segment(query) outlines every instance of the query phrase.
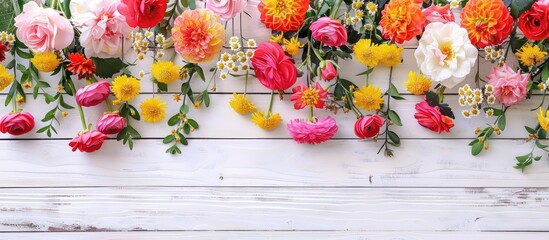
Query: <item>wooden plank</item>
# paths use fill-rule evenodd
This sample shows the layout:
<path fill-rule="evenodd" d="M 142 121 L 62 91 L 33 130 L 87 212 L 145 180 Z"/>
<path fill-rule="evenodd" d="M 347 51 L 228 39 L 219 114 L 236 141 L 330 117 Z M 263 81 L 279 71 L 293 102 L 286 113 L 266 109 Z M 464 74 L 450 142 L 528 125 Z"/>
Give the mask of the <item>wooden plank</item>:
<path fill-rule="evenodd" d="M 546 156 L 523 173 L 511 167 L 516 163 L 513 156 L 527 154 L 533 144 L 515 140 L 493 140 L 489 151 L 483 152 L 481 157 L 472 157 L 466 140 L 405 140 L 392 159 L 376 153 L 381 144 L 354 140 L 339 140 L 316 146 L 300 145 L 290 140 L 253 140 L 192 140 L 189 146 L 182 148 L 183 154 L 174 156 L 163 153 L 168 146 L 157 140 L 137 140 L 133 152 L 119 142 L 107 141 L 101 150 L 91 154 L 71 152 L 67 140 L 35 141 L 2 141 L 0 145 L 0 187 L 52 187 L 75 186 L 323 186 L 430 187 L 547 187 L 549 180 L 549 162 Z"/>
<path fill-rule="evenodd" d="M 369 188 L 225 188 L 180 187 L 160 188 L 27 188 L 23 189 L 13 188 L 3 189 L 0 198 L 0 231 L 109 231 L 150 230 L 154 231 L 177 230 L 277 230 L 290 231 L 294 230 L 353 231 L 547 231 L 549 227 L 549 188 L 389 188 L 385 189 Z"/>
<path fill-rule="evenodd" d="M 442 239 L 449 240 L 485 240 L 489 239 L 508 240 L 520 240 L 524 239 L 535 240 L 545 240 L 549 237 L 549 233 L 543 232 L 437 232 L 369 232 L 347 231 L 322 231 L 318 232 L 312 231 L 205 231 L 185 231 L 163 232 L 138 232 L 88 232 L 38 233 L 0 233 L 0 240 L 24 240 L 28 239 L 57 240 L 75 239 L 82 240 L 126 240 L 130 239 L 149 240 L 177 240 L 198 239 L 221 240 L 245 240 L 260 239 L 283 240 L 293 239 L 314 240 L 328 239 L 333 240 L 421 240 L 438 240 Z"/>

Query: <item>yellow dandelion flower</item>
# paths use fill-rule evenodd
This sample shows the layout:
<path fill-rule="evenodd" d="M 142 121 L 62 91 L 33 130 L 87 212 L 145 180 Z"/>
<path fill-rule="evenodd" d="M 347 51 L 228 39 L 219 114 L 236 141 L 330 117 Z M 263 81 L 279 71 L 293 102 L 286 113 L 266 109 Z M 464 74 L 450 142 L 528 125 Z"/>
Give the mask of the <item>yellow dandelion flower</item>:
<path fill-rule="evenodd" d="M 245 96 L 241 94 L 233 93 L 233 98 L 229 100 L 229 103 L 232 109 L 236 112 L 240 114 L 247 114 L 253 112 L 256 108 L 256 106 L 252 103 L 254 102 L 249 101 L 248 96 Z"/>
<path fill-rule="evenodd" d="M 548 54 L 547 52 L 543 51 L 536 45 L 531 45 L 530 43 L 526 43 L 517 51 L 516 55 L 519 59 L 521 63 L 522 64 L 527 67 L 532 67 L 535 63 L 539 63 L 543 61 L 544 57 Z"/>
<path fill-rule="evenodd" d="M 408 81 L 405 81 L 404 83 L 406 87 L 409 92 L 416 95 L 421 95 L 425 93 L 423 92 L 429 91 L 431 84 L 431 79 L 424 76 L 423 74 L 419 73 L 419 74 L 413 71 L 409 71 Z"/>
<path fill-rule="evenodd" d="M 154 63 L 151 68 L 151 73 L 154 78 L 159 82 L 164 83 L 170 83 L 181 78 L 179 73 L 180 67 L 174 64 L 173 62 L 169 61 L 159 61 L 155 63 Z"/>
<path fill-rule="evenodd" d="M 380 56 L 378 52 L 378 45 L 372 43 L 370 39 L 361 39 L 354 45 L 353 50 L 353 52 L 356 58 L 356 59 L 364 65 L 370 68 L 377 66 Z"/>
<path fill-rule="evenodd" d="M 285 44 L 285 51 L 292 56 L 296 56 L 298 54 L 299 48 L 301 48 L 305 45 L 298 41 L 297 37 L 294 37 L 289 40 L 285 39 L 283 40 L 283 44 Z"/>
<path fill-rule="evenodd" d="M 51 52 L 48 52 L 44 53 L 35 53 L 34 57 L 31 60 L 32 64 L 35 66 L 38 71 L 43 72 L 51 72 L 55 70 L 60 64 L 61 60 L 55 53 Z"/>
<path fill-rule="evenodd" d="M 539 109 L 538 115 L 537 113 L 539 123 L 542 128 L 546 131 L 549 131 L 549 111 L 546 112 L 545 115 L 541 107 Z"/>
<path fill-rule="evenodd" d="M 125 75 L 122 75 L 115 78 L 112 83 L 112 91 L 116 98 L 121 101 L 130 101 L 135 98 L 139 94 L 140 88 L 140 81 L 133 77 L 129 77 Z"/>
<path fill-rule="evenodd" d="M 144 100 L 140 105 L 141 111 L 141 113 L 145 122 L 154 123 L 161 121 L 165 118 L 166 102 L 162 101 L 159 97 L 152 97 L 154 98 L 149 98 Z"/>
<path fill-rule="evenodd" d="M 375 87 L 371 85 L 361 87 L 360 89 L 353 92 L 354 100 L 354 104 L 358 106 L 359 108 L 364 109 L 369 111 L 381 109 L 381 105 L 384 103 L 383 94 L 380 88 Z"/>
<path fill-rule="evenodd" d="M 8 70 L 2 65 L 0 65 L 0 91 L 4 90 L 7 87 L 13 83 L 14 78 L 13 74 L 8 73 Z"/>
<path fill-rule="evenodd" d="M 269 112 L 268 116 L 265 116 L 264 111 L 258 111 L 260 112 L 256 112 L 252 113 L 252 122 L 264 130 L 271 130 L 277 127 L 282 120 L 282 119 L 279 113 L 273 114 Z"/>
<path fill-rule="evenodd" d="M 271 36 L 270 38 L 270 42 L 281 43 L 282 43 L 283 35 L 283 33 L 279 33 L 279 34 Z"/>
<path fill-rule="evenodd" d="M 379 63 L 383 65 L 391 67 L 398 66 L 402 61 L 402 56 L 401 52 L 403 51 L 403 47 L 398 47 L 397 45 L 393 44 L 380 44 L 378 48 L 379 55 L 377 56 L 381 56 L 379 59 Z"/>

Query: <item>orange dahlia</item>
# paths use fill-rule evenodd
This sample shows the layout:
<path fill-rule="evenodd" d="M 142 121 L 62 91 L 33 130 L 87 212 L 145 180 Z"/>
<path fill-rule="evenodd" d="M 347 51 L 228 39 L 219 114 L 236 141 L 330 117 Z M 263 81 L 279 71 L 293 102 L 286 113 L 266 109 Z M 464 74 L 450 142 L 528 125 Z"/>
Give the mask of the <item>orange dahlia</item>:
<path fill-rule="evenodd" d="M 175 49 L 186 61 L 194 63 L 200 63 L 209 61 L 220 52 L 225 38 L 225 32 L 224 28 L 220 22 L 219 16 L 216 15 L 208 9 L 196 9 L 194 10 L 185 10 L 175 21 L 172 30 L 172 39 L 174 43 Z"/>
<path fill-rule="evenodd" d="M 265 24 L 267 28 L 274 30 L 283 32 L 288 31 L 298 30 L 305 18 L 306 12 L 308 10 L 309 0 L 263 0 L 258 4 L 258 9 L 261 13 L 260 18 L 261 22 Z"/>
<path fill-rule="evenodd" d="M 421 9 L 422 0 L 391 0 L 385 7 L 382 13 L 380 24 L 383 29 L 383 37 L 392 41 L 400 44 L 422 33 L 423 27 L 426 20 Z"/>
<path fill-rule="evenodd" d="M 83 79 L 88 79 L 92 77 L 94 74 L 96 70 L 96 66 L 93 64 L 92 60 L 87 58 L 83 55 L 79 53 L 71 53 L 67 55 L 70 61 L 70 62 L 67 66 L 66 70 L 67 70 L 73 73 L 71 74 L 77 75 L 79 80 L 85 78 Z"/>
<path fill-rule="evenodd" d="M 492 45 L 497 45 L 503 42 L 511 33 L 513 25 L 513 20 L 507 8 L 502 0 L 470 0 L 463 9 L 461 15 L 461 26 L 467 30 L 469 38 L 472 44 L 480 48 Z"/>

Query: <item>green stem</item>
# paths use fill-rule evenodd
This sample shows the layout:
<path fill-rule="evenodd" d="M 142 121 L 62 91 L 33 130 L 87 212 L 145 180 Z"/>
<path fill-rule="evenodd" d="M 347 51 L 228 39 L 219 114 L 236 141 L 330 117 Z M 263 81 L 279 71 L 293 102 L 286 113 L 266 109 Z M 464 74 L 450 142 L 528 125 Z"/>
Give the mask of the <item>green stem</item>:
<path fill-rule="evenodd" d="M 310 121 L 313 122 L 314 116 L 314 111 L 313 106 L 310 106 Z"/>
<path fill-rule="evenodd" d="M 334 10 L 333 8 L 330 16 L 332 19 L 336 19 L 335 18 L 340 7 L 343 1 L 344 0 L 340 0 L 338 3 L 336 8 Z"/>
<path fill-rule="evenodd" d="M 370 85 L 369 84 L 369 74 L 366 74 L 366 86 Z"/>
<path fill-rule="evenodd" d="M 244 96 L 246 96 L 248 87 L 249 71 L 250 70 L 246 70 L 245 79 L 245 85 L 244 92 Z"/>
<path fill-rule="evenodd" d="M 105 101 L 107 108 L 109 112 L 113 112 L 113 108 L 112 103 L 107 96 L 107 99 Z"/>
<path fill-rule="evenodd" d="M 84 130 L 89 130 L 87 125 L 86 122 L 84 114 L 82 107 L 78 104 L 77 103 L 77 107 L 79 112 L 80 119 Z M 76 92 L 76 90 L 73 82 L 69 77 L 68 82 L 69 84 L 73 93 L 75 94 Z"/>
<path fill-rule="evenodd" d="M 512 36 L 509 38 L 512 39 L 514 38 L 516 34 L 516 31 L 518 24 L 519 23 L 515 21 L 512 32 Z M 505 59 L 507 59 L 507 57 L 509 50 L 511 46 L 511 41 L 509 41 L 509 43 L 507 47 L 504 55 Z"/>
<path fill-rule="evenodd" d="M 274 97 L 274 91 L 275 90 L 271 91 L 270 97 L 270 101 L 268 111 L 268 115 L 270 115 L 272 109 Z"/>

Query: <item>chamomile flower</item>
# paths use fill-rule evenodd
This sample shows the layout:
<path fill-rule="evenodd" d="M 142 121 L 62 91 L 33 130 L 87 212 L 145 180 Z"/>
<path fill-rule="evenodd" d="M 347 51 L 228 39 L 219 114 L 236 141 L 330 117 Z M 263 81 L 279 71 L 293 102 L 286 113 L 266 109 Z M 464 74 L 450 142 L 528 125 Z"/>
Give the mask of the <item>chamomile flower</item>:
<path fill-rule="evenodd" d="M 462 110 L 462 112 L 461 112 L 463 117 L 467 118 L 467 119 L 471 118 L 471 112 L 468 110 Z"/>
<path fill-rule="evenodd" d="M 377 4 L 376 4 L 372 2 L 368 2 L 366 5 L 366 9 L 368 10 L 368 14 L 371 15 L 375 15 L 377 11 Z"/>
<path fill-rule="evenodd" d="M 219 76 L 221 80 L 223 80 L 227 79 L 228 76 L 227 73 L 223 72 L 221 72 Z"/>
<path fill-rule="evenodd" d="M 494 104 L 495 102 L 495 96 L 491 95 L 487 97 L 487 102 L 490 104 Z"/>
<path fill-rule="evenodd" d="M 460 96 L 458 100 L 460 106 L 464 106 L 466 105 L 466 101 L 465 96 Z"/>
<path fill-rule="evenodd" d="M 139 77 L 142 78 L 146 75 L 145 74 L 144 70 L 140 70 L 142 71 L 139 71 Z"/>
<path fill-rule="evenodd" d="M 149 39 L 152 37 L 153 37 L 154 34 L 150 31 L 146 31 L 145 33 L 145 37 Z"/>
<path fill-rule="evenodd" d="M 490 109 L 486 110 L 486 117 L 490 117 L 493 116 L 494 112 L 494 110 L 493 109 Z"/>
<path fill-rule="evenodd" d="M 163 34 L 157 34 L 155 39 L 158 44 L 160 44 L 160 45 L 164 43 L 165 39 L 165 38 Z"/>
<path fill-rule="evenodd" d="M 453 9 L 458 8 L 460 6 L 461 0 L 452 0 L 450 3 L 450 8 Z"/>
<path fill-rule="evenodd" d="M 253 48 L 257 47 L 257 41 L 256 43 L 255 39 L 248 39 L 246 43 L 246 46 L 249 47 Z"/>
<path fill-rule="evenodd" d="M 236 51 L 240 50 L 241 46 L 239 42 L 234 42 L 236 43 L 231 43 L 230 46 L 231 50 Z"/>
<path fill-rule="evenodd" d="M 222 70 L 226 67 L 225 66 L 224 62 L 220 61 L 219 60 L 216 64 L 217 69 Z"/>
<path fill-rule="evenodd" d="M 479 114 L 479 109 L 477 108 L 471 108 L 470 112 L 472 116 L 478 116 Z"/>
<path fill-rule="evenodd" d="M 254 51 L 252 50 L 247 50 L 246 53 L 245 53 L 248 58 L 249 58 L 253 57 L 254 53 Z"/>
<path fill-rule="evenodd" d="M 232 36 L 229 41 L 231 44 L 236 43 L 240 42 L 239 41 L 239 37 L 235 36 Z"/>
<path fill-rule="evenodd" d="M 10 43 L 11 44 L 13 44 L 15 41 L 15 36 L 12 34 L 8 34 L 6 37 L 6 41 Z"/>
<path fill-rule="evenodd" d="M 235 65 L 234 61 L 230 60 L 228 61 L 226 61 L 225 64 L 227 68 L 233 68 Z"/>
<path fill-rule="evenodd" d="M 493 85 L 489 84 L 488 84 L 484 86 L 486 87 L 485 88 L 484 91 L 486 95 L 492 94 L 492 93 L 494 89 Z"/>

